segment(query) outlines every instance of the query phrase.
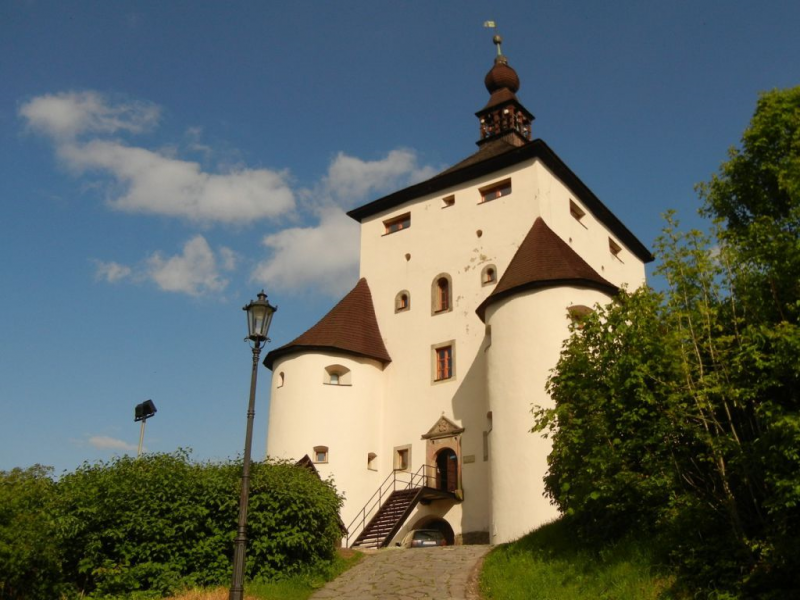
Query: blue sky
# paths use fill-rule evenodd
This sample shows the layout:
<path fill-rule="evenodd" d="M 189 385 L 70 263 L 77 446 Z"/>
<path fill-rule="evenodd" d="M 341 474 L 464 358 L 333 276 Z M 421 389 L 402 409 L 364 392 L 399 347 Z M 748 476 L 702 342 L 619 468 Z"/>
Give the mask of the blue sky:
<path fill-rule="evenodd" d="M 495 19 L 504 38 L 504 52 L 522 80 L 519 98 L 537 118 L 533 128 L 644 243 L 651 246 L 669 207 L 687 224 L 699 225 L 694 185 L 709 178 L 739 139 L 761 90 L 798 85 L 800 4 L 795 1 L 561 2 L 365 2 L 59 2 L 7 0 L 0 4 L 0 240 L 2 284 L 0 299 L 0 469 L 43 463 L 60 471 L 136 449 L 140 429 L 133 419 L 134 406 L 150 397 L 159 409 L 147 426 L 145 446 L 150 452 L 189 447 L 198 459 L 230 458 L 242 454 L 250 365 L 242 307 L 263 287 L 278 307 L 271 332 L 272 348 L 291 340 L 322 316 L 356 281 L 358 229 L 344 211 L 441 170 L 473 152 L 479 134 L 475 113 L 489 98 L 482 82 L 495 54 L 484 20 Z M 263 457 L 268 410 L 269 370 L 260 368 L 253 455 Z"/>

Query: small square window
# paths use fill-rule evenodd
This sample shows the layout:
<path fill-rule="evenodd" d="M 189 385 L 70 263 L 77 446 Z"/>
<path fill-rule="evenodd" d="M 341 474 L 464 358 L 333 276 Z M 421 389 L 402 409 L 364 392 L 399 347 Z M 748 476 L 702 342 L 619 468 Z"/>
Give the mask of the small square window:
<path fill-rule="evenodd" d="M 328 447 L 324 446 L 318 446 L 314 448 L 314 461 L 312 462 L 319 463 L 328 463 L 328 457 L 329 459 L 328 451 Z"/>
<path fill-rule="evenodd" d="M 409 471 L 411 464 L 411 446 L 395 447 L 394 470 Z"/>
<path fill-rule="evenodd" d="M 446 197 L 445 196 L 442 200 L 442 208 L 445 208 L 454 206 L 455 202 L 455 198 L 454 194 Z"/>
<path fill-rule="evenodd" d="M 511 185 L 511 180 L 509 179 L 504 181 L 482 189 L 480 190 L 481 196 L 481 202 L 487 202 L 505 196 L 510 195 L 512 190 Z"/>
<path fill-rule="evenodd" d="M 582 220 L 586 214 L 585 211 L 572 200 L 571 199 L 569 203 L 570 209 L 570 213 L 572 217 L 583 224 Z"/>
<path fill-rule="evenodd" d="M 389 234 L 410 228 L 410 213 L 407 213 L 398 217 L 384 221 L 385 234 Z"/>
<path fill-rule="evenodd" d="M 620 245 L 616 243 L 613 239 L 609 237 L 608 239 L 609 247 L 610 252 L 615 258 L 620 259 L 620 254 L 622 249 Z"/>

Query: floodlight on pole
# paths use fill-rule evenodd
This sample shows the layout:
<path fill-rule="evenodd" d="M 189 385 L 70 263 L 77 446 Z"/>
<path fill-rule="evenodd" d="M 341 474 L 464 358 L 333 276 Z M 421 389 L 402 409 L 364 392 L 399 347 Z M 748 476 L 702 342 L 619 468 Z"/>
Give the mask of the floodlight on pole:
<path fill-rule="evenodd" d="M 269 341 L 268 332 L 272 319 L 277 307 L 270 305 L 263 290 L 257 296 L 257 300 L 251 302 L 243 308 L 247 313 L 248 335 L 245 339 L 251 341 L 252 355 L 252 366 L 250 392 L 247 416 L 247 421 L 243 468 L 242 470 L 239 515 L 233 562 L 233 575 L 229 600 L 244 600 L 244 578 L 245 564 L 247 515 L 249 496 L 250 463 L 255 405 L 255 396 L 257 377 L 257 368 L 262 345 Z"/>
<path fill-rule="evenodd" d="M 137 458 L 141 455 L 143 444 L 146 420 L 154 415 L 157 411 L 157 410 L 152 400 L 149 399 L 135 406 L 135 422 L 141 422 L 140 432 L 140 436 L 137 453 Z"/>

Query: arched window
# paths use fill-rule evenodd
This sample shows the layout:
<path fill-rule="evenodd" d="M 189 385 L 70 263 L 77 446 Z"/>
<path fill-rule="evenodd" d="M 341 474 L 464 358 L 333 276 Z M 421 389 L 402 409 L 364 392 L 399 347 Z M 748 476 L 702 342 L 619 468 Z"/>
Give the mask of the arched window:
<path fill-rule="evenodd" d="M 432 313 L 437 314 L 450 311 L 452 310 L 452 285 L 450 276 L 446 274 L 440 274 L 434 279 L 432 287 Z"/>
<path fill-rule="evenodd" d="M 410 294 L 407 290 L 403 290 L 396 295 L 395 302 L 395 313 L 405 311 L 410 309 Z"/>
<path fill-rule="evenodd" d="M 481 281 L 482 285 L 490 285 L 496 283 L 497 279 L 497 268 L 491 264 L 484 267 L 481 274 Z"/>
<path fill-rule="evenodd" d="M 338 364 L 325 367 L 325 370 L 323 379 L 323 383 L 329 385 L 351 385 L 351 373 L 350 369 Z"/>

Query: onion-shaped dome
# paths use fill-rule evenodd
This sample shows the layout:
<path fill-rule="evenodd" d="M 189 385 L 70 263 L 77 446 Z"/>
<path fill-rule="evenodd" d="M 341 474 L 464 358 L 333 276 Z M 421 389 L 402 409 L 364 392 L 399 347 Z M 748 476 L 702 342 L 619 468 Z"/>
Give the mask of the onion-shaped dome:
<path fill-rule="evenodd" d="M 487 74 L 484 81 L 487 91 L 491 94 L 502 89 L 507 89 L 514 93 L 518 92 L 520 85 L 520 80 L 515 70 L 508 65 L 504 57 L 498 57 L 495 62 L 492 68 Z"/>

